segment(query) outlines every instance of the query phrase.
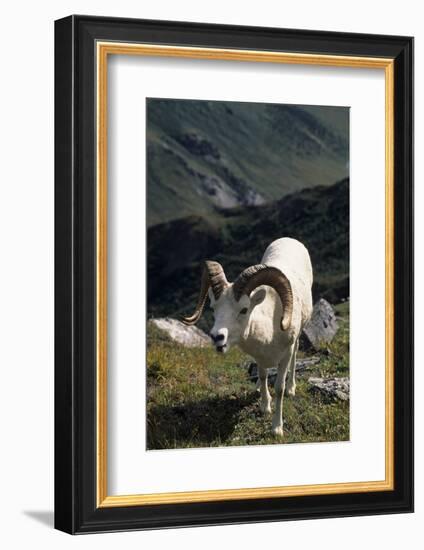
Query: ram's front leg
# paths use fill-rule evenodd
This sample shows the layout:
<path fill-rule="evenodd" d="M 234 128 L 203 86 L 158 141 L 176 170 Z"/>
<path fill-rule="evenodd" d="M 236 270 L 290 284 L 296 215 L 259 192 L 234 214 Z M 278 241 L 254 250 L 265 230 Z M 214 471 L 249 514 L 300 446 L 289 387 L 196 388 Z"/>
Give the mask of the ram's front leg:
<path fill-rule="evenodd" d="M 295 344 L 291 358 L 288 372 L 286 381 L 285 394 L 291 396 L 295 396 L 296 388 L 296 358 L 299 345 L 299 340 L 297 339 Z"/>
<path fill-rule="evenodd" d="M 271 414 L 271 396 L 268 389 L 268 369 L 262 365 L 258 365 L 259 384 L 260 390 L 260 409 L 263 414 Z"/>
<path fill-rule="evenodd" d="M 292 358 L 294 351 L 294 346 L 291 346 L 286 352 L 279 363 L 276 381 L 274 386 L 275 392 L 275 410 L 272 422 L 272 430 L 275 436 L 279 437 L 283 437 L 283 418 L 282 414 L 283 408 L 283 399 L 287 374 Z"/>

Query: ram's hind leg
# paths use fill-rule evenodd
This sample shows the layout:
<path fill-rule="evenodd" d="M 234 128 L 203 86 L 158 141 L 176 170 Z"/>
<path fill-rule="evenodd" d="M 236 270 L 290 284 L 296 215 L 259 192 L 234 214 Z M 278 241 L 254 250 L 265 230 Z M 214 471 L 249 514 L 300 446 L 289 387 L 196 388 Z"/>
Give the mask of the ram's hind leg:
<path fill-rule="evenodd" d="M 263 414 L 271 414 L 271 396 L 268 389 L 268 373 L 267 368 L 262 365 L 258 365 L 258 369 L 260 392 L 261 400 L 260 405 L 260 409 Z"/>
<path fill-rule="evenodd" d="M 283 418 L 282 414 L 283 410 L 283 398 L 285 387 L 286 378 L 294 352 L 294 345 L 287 349 L 278 366 L 278 372 L 274 388 L 275 390 L 275 410 L 272 422 L 272 430 L 275 436 L 279 437 L 283 437 Z"/>
<path fill-rule="evenodd" d="M 289 396 L 295 396 L 296 388 L 296 357 L 299 345 L 299 340 L 296 340 L 291 358 L 288 372 L 287 377 L 285 390 L 285 394 Z"/>

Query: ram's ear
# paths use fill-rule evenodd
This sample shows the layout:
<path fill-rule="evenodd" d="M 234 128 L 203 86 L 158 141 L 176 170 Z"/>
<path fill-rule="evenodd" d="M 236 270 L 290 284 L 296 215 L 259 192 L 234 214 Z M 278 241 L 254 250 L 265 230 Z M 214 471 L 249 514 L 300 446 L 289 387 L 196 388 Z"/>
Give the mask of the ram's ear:
<path fill-rule="evenodd" d="M 208 291 L 208 295 L 210 302 L 211 307 L 214 304 L 215 300 L 215 298 L 213 292 L 211 288 L 210 287 Z"/>
<path fill-rule="evenodd" d="M 253 308 L 258 305 L 264 301 L 266 295 L 266 291 L 264 288 L 260 288 L 255 292 L 251 295 L 250 299 L 251 303 L 251 307 Z"/>

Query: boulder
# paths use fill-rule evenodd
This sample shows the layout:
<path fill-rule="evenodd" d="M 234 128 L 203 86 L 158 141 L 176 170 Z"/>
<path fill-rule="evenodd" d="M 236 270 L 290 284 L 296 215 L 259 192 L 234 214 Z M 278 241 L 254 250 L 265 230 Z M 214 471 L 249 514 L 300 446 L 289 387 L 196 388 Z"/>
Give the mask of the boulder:
<path fill-rule="evenodd" d="M 210 344 L 211 340 L 202 330 L 194 326 L 187 326 L 177 319 L 169 318 L 159 318 L 155 319 L 150 319 L 149 322 L 167 334 L 170 339 L 187 347 L 204 347 Z"/>
<path fill-rule="evenodd" d="M 304 350 L 313 349 L 318 350 L 332 341 L 338 329 L 338 325 L 335 312 L 332 306 L 324 299 L 320 299 L 314 306 L 311 318 L 303 330 L 300 339 L 300 348 Z"/>
<path fill-rule="evenodd" d="M 327 400 L 332 401 L 338 400 L 342 401 L 346 401 L 349 399 L 350 389 L 350 383 L 349 378 L 345 377 L 341 378 L 318 378 L 312 377 L 307 380 L 310 385 L 310 391 L 322 394 Z"/>

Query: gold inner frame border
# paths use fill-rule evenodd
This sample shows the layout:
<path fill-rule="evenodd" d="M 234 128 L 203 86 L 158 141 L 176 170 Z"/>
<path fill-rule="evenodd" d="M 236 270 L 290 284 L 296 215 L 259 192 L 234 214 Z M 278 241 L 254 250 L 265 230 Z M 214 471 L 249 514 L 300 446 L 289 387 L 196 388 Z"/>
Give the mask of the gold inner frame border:
<path fill-rule="evenodd" d="M 97 276 L 96 315 L 97 324 L 96 347 L 96 375 L 97 387 L 96 432 L 97 507 L 112 507 L 220 501 L 233 500 L 383 491 L 394 490 L 394 60 L 390 58 L 381 58 L 227 49 L 96 41 L 97 80 L 96 99 L 97 103 L 96 122 L 97 138 L 96 161 L 97 219 L 96 226 L 97 240 L 96 269 Z M 379 69 L 383 69 L 385 73 L 385 307 L 385 480 L 321 484 L 225 489 L 179 492 L 120 495 L 109 496 L 107 490 L 107 153 L 107 64 L 109 55 L 128 55 L 256 62 Z"/>

